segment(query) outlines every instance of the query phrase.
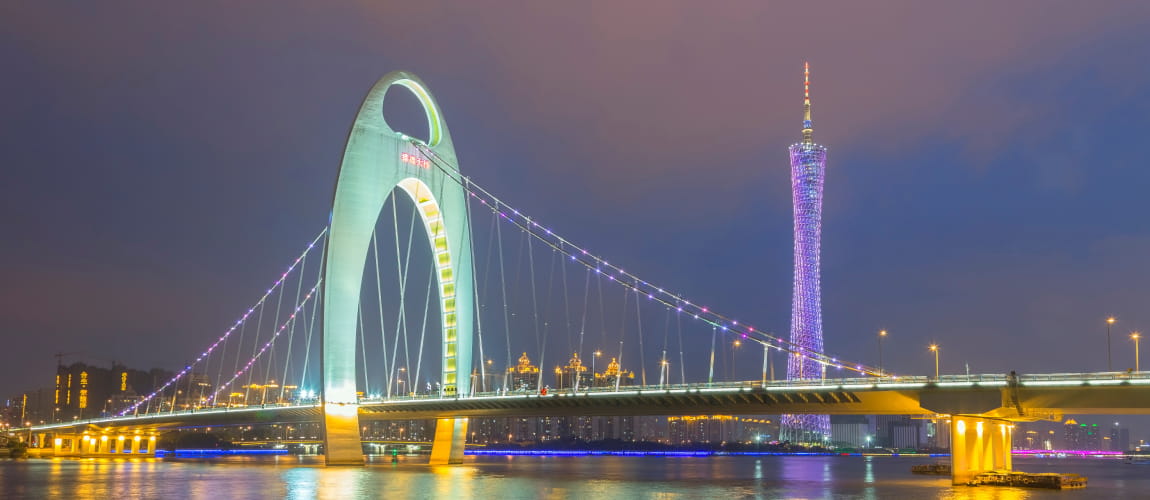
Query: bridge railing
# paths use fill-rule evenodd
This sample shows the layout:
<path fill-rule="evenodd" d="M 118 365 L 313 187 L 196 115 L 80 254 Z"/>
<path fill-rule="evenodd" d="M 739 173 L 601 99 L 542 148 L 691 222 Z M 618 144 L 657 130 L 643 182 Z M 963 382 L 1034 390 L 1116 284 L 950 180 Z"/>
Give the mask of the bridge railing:
<path fill-rule="evenodd" d="M 1121 383 L 1128 381 L 1138 383 L 1150 383 L 1150 372 L 1121 371 L 1121 372 L 1064 373 L 1042 374 L 1026 374 L 1018 376 L 1020 382 L 1024 385 L 1028 383 L 1072 383 L 1079 382 L 1086 384 L 1093 382 Z"/>

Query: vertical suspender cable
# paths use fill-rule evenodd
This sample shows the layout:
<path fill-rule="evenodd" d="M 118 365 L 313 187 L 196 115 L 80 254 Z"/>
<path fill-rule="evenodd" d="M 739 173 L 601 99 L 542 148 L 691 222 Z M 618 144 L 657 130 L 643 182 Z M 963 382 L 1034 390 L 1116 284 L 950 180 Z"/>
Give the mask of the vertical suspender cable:
<path fill-rule="evenodd" d="M 708 379 L 708 385 L 713 383 L 714 368 L 715 350 L 715 345 L 717 332 L 716 327 L 712 326 L 712 338 L 710 356 L 710 361 Z"/>
<path fill-rule="evenodd" d="M 262 321 L 265 307 L 261 307 L 260 313 L 258 317 L 255 339 L 253 345 L 253 352 L 252 357 L 254 358 L 259 346 L 260 332 L 262 329 Z M 249 404 L 251 379 L 252 371 L 249 371 L 247 385 L 245 388 L 244 405 Z M 282 297 L 282 286 L 279 292 Z"/>
<path fill-rule="evenodd" d="M 543 378 L 545 371 L 544 366 L 550 323 L 547 319 L 551 309 L 553 285 L 554 285 L 554 273 L 555 255 L 557 254 L 553 251 L 551 259 L 549 262 L 547 296 L 545 304 L 545 308 L 543 322 L 542 341 L 540 353 L 539 376 L 539 381 L 538 385 L 540 388 L 544 387 L 543 382 Z"/>
<path fill-rule="evenodd" d="M 296 322 L 293 320 L 289 331 L 283 375 L 280 380 L 280 394 L 278 400 L 282 401 L 285 393 L 288 377 L 288 372 L 292 355 L 291 352 L 294 338 L 294 334 Z M 297 278 L 297 290 L 295 298 L 295 303 L 298 308 L 300 301 L 300 296 L 306 268 L 306 254 L 304 258 L 301 262 L 301 268 Z"/>
<path fill-rule="evenodd" d="M 640 364 L 641 372 L 641 383 L 644 387 L 647 385 L 646 378 L 646 370 L 642 328 L 641 311 L 640 304 L 641 300 L 637 286 L 634 288 L 636 297 L 635 305 L 637 321 L 637 333 L 639 341 Z"/>
<path fill-rule="evenodd" d="M 384 379 L 385 387 L 391 388 L 392 383 L 392 376 L 389 361 L 387 355 L 387 348 L 386 331 L 383 307 L 383 299 L 381 291 L 380 261 L 379 256 L 376 232 L 372 232 L 372 244 L 374 268 L 376 280 L 377 302 L 380 329 L 381 347 L 384 369 Z M 396 199 L 392 196 L 392 203 Z"/>
<path fill-rule="evenodd" d="M 357 331 L 361 346 L 361 357 L 363 361 L 363 372 L 364 376 L 363 383 L 363 392 L 366 398 L 370 393 L 368 367 L 368 359 L 365 340 L 367 335 L 366 326 L 363 317 L 363 309 L 362 304 L 357 309 L 358 320 Z M 362 293 L 361 300 L 362 302 Z"/>
<path fill-rule="evenodd" d="M 232 373 L 238 372 L 243 340 L 245 334 L 247 321 L 245 320 L 241 326 L 239 338 L 236 345 L 236 351 Z M 220 374 L 217 378 L 216 383 L 218 384 L 222 379 L 222 363 L 220 369 Z M 262 308 L 262 303 L 257 306 Z M 225 349 L 227 346 L 225 343 Z"/>
<path fill-rule="evenodd" d="M 274 362 L 274 352 L 275 348 L 273 344 L 272 353 L 265 361 L 265 376 L 261 385 L 265 386 L 261 399 L 261 403 L 266 403 L 265 399 L 267 394 L 266 384 L 269 384 L 269 375 Z M 273 318 L 271 335 L 275 334 L 274 326 L 280 324 L 279 320 L 281 311 L 283 298 L 285 287 L 281 287 L 277 301 L 276 312 Z M 251 381 L 251 378 L 256 370 L 252 370 L 249 374 L 249 385 Z"/>
<path fill-rule="evenodd" d="M 570 310 L 567 275 L 566 270 L 566 261 L 561 257 L 565 254 L 560 250 L 558 253 L 562 279 L 563 295 L 565 315 L 565 328 L 568 345 L 568 352 L 575 352 L 574 341 L 573 343 L 571 333 Z M 574 373 L 574 377 L 578 380 L 578 373 Z M 572 387 L 577 387 L 577 385 L 573 380 Z"/>
<path fill-rule="evenodd" d="M 305 349 L 304 363 L 301 374 L 301 383 L 300 387 L 304 387 L 304 383 L 308 374 L 308 368 L 313 335 L 319 304 L 322 303 L 322 288 L 317 288 L 317 295 L 312 307 L 309 325 L 307 329 L 307 339 Z M 321 243 L 321 256 L 320 263 L 317 270 L 317 275 L 316 284 L 323 278 L 326 261 L 326 247 L 327 237 Z M 322 386 L 317 393 L 322 394 Z M 301 272 L 301 279 L 303 278 Z"/>
<path fill-rule="evenodd" d="M 429 270 L 429 282 L 425 297 L 425 305 L 417 358 L 416 369 L 414 376 L 410 379 L 413 389 L 420 378 L 423 349 L 425 340 L 429 309 L 431 291 L 434 285 L 435 277 L 435 270 L 434 265 Z"/>
<path fill-rule="evenodd" d="M 504 389 L 507 390 L 510 382 L 507 377 L 511 368 L 511 362 L 510 334 L 511 326 L 509 320 L 504 260 L 501 230 L 501 226 L 496 219 L 495 230 L 496 228 L 497 250 L 499 261 L 499 265 L 501 284 L 501 290 L 504 326 L 506 341 L 507 354 L 506 361 L 506 369 L 504 375 Z M 496 214 L 500 213 L 497 205 L 493 210 Z M 496 215 L 497 218 L 502 215 Z"/>
<path fill-rule="evenodd" d="M 540 337 L 536 287 L 535 282 L 535 271 L 534 266 L 532 238 L 530 235 L 530 224 L 524 230 L 528 256 L 531 287 L 533 311 L 533 328 L 536 340 L 536 345 L 540 350 L 540 367 L 537 385 L 537 390 L 542 389 L 543 357 L 543 345 Z"/>
<path fill-rule="evenodd" d="M 767 384 L 767 376 L 769 357 L 769 345 L 764 343 L 763 348 L 763 352 L 762 379 L 762 386 L 765 388 Z"/>
<path fill-rule="evenodd" d="M 587 316 L 590 282 L 590 270 L 588 267 L 585 271 L 585 284 L 583 300 L 583 311 L 581 321 L 579 336 L 579 343 L 577 352 L 581 355 L 585 354 L 584 351 L 584 341 Z M 579 387 L 581 377 L 577 376 L 576 378 L 575 385 L 576 391 Z M 595 374 L 591 372 L 591 380 L 595 381 Z"/>
<path fill-rule="evenodd" d="M 662 353 L 660 365 L 660 387 L 665 383 L 670 383 L 670 375 L 667 357 L 667 351 L 669 334 L 670 312 L 670 307 L 667 307 L 665 312 L 664 336 L 662 346 Z"/>
<path fill-rule="evenodd" d="M 677 305 L 676 323 L 678 340 L 679 354 L 679 363 L 681 374 L 681 383 L 686 384 L 685 371 L 684 352 L 682 339 L 681 316 Z"/>
<path fill-rule="evenodd" d="M 465 211 L 468 222 L 468 236 L 471 243 L 469 247 L 473 284 L 473 315 L 479 347 L 478 352 L 478 364 L 473 366 L 479 366 L 479 384 L 483 390 L 487 390 L 486 381 L 486 370 L 482 330 L 482 325 L 479 295 L 478 290 L 482 290 L 482 286 L 478 282 L 478 275 L 476 271 L 475 244 L 470 205 L 470 181 L 465 176 L 464 180 L 465 186 Z M 474 384 L 470 384 L 472 394 L 476 393 Z"/>

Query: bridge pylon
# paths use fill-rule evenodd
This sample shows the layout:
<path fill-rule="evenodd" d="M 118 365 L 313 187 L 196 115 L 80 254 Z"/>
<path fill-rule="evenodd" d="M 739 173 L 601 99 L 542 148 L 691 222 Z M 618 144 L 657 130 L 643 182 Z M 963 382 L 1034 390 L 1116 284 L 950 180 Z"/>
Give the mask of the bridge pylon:
<path fill-rule="evenodd" d="M 414 75 L 401 71 L 388 73 L 372 86 L 360 109 L 349 134 L 336 185 L 324 271 L 322 359 L 325 458 L 327 465 L 359 465 L 364 463 L 359 425 L 355 362 L 357 345 L 356 328 L 365 261 L 376 222 L 384 205 L 393 192 L 405 192 L 415 204 L 428 237 L 435 272 L 442 324 L 442 397 L 469 394 L 475 296 L 466 190 L 459 172 L 451 138 L 437 104 L 425 85 Z M 387 91 L 395 85 L 410 90 L 424 107 L 430 136 L 426 144 L 393 130 L 384 119 L 383 104 Z M 435 161 L 425 156 L 424 149 L 434 154 Z"/>

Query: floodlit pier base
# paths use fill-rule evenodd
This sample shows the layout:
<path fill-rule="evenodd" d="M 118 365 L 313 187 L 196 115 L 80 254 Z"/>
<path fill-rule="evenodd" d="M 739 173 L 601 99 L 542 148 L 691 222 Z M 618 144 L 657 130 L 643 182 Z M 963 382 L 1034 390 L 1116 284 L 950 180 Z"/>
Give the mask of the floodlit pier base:
<path fill-rule="evenodd" d="M 979 473 L 994 470 L 1012 470 L 1012 442 L 1013 424 L 1006 421 L 974 417 L 954 416 L 951 420 L 951 466 L 953 485 L 964 485 Z"/>
<path fill-rule="evenodd" d="M 329 466 L 360 466 L 365 464 L 359 424 L 358 405 L 328 403 L 324 409 L 324 428 L 325 464 Z"/>
<path fill-rule="evenodd" d="M 465 443 L 469 420 L 468 418 L 441 418 L 436 420 L 435 437 L 431 452 L 430 465 L 459 464 L 463 463 Z"/>

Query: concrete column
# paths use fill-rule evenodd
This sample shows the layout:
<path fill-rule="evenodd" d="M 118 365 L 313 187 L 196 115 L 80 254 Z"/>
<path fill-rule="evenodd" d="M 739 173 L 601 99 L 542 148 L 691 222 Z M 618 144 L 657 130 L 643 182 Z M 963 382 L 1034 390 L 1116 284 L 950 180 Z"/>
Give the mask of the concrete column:
<path fill-rule="evenodd" d="M 55 435 L 53 439 L 53 451 L 55 456 L 60 456 L 62 451 L 63 439 L 59 435 Z"/>
<path fill-rule="evenodd" d="M 959 485 L 967 482 L 979 473 L 994 470 L 1012 470 L 1012 433 L 1013 425 L 1008 422 L 974 417 L 964 417 L 954 416 L 951 422 L 951 463 L 953 484 Z"/>
<path fill-rule="evenodd" d="M 113 444 L 112 453 L 120 454 L 124 453 L 125 436 L 121 435 L 117 436 Z"/>
<path fill-rule="evenodd" d="M 326 404 L 324 414 L 324 433 L 325 461 L 326 465 L 361 465 L 365 463 L 362 446 L 358 415 L 358 406 L 354 404 Z"/>
<path fill-rule="evenodd" d="M 139 454 L 140 450 L 141 436 L 136 435 L 132 438 L 130 446 L 130 453 L 134 455 Z"/>
<path fill-rule="evenodd" d="M 432 446 L 430 464 L 436 465 L 449 464 L 459 464 L 463 462 L 466 436 L 469 422 L 468 418 L 442 418 L 436 420 L 435 438 Z"/>

